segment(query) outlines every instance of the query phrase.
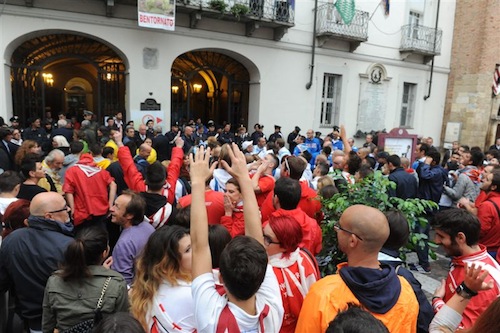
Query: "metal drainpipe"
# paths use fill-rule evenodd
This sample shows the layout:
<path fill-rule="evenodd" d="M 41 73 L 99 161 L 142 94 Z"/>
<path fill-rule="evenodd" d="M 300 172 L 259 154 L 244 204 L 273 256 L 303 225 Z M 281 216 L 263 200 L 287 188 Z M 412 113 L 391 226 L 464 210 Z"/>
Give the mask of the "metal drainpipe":
<path fill-rule="evenodd" d="M 435 56 L 433 56 L 431 64 L 431 68 L 428 93 L 425 97 L 424 95 L 424 100 L 426 100 L 431 96 L 431 92 L 433 77 L 434 64 L 434 60 Z M 435 52 L 437 35 L 439 16 L 440 6 L 440 0 L 438 0 L 437 10 L 435 27 L 434 46 L 434 50 Z"/>
<path fill-rule="evenodd" d="M 308 91 L 311 88 L 313 80 L 313 76 L 315 60 L 315 54 L 316 36 L 317 14 L 318 0 L 315 0 L 314 11 L 313 35 L 312 50 L 312 56 L 310 68 L 310 80 L 305 86 Z"/>

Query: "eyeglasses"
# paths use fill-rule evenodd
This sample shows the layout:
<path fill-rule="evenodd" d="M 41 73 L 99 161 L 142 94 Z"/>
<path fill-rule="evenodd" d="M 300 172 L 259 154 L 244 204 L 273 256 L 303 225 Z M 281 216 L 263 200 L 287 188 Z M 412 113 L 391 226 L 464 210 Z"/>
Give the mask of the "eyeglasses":
<path fill-rule="evenodd" d="M 363 239 L 355 233 L 346 229 L 342 228 L 339 222 L 337 222 L 339 221 L 335 222 L 333 226 L 335 230 L 340 230 L 355 236 L 360 240 L 363 241 Z"/>
<path fill-rule="evenodd" d="M 69 207 L 68 207 L 66 204 L 63 208 L 58 210 L 46 212 L 49 213 L 56 213 L 60 212 L 67 211 Z"/>
<path fill-rule="evenodd" d="M 267 246 L 271 245 L 272 244 L 280 245 L 280 242 L 274 242 L 270 236 L 264 234 L 263 236 L 264 240 L 264 244 Z"/>

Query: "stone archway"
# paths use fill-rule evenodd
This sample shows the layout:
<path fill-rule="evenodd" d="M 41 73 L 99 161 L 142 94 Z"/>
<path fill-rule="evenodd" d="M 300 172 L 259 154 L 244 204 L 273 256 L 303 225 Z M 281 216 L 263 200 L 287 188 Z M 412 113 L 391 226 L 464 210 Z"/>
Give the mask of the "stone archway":
<path fill-rule="evenodd" d="M 61 112 L 70 116 L 81 117 L 84 109 L 91 109 L 100 121 L 106 115 L 110 115 L 120 111 L 125 112 L 126 66 L 124 57 L 114 48 L 106 43 L 90 36 L 86 36 L 69 32 L 51 32 L 37 32 L 36 36 L 24 41 L 14 49 L 11 58 L 11 81 L 13 108 L 13 113 L 19 116 L 24 123 L 31 116 L 45 117 L 45 111 L 51 111 L 54 118 Z M 88 83 L 83 88 L 82 95 L 91 94 L 90 98 L 82 98 L 75 105 L 74 98 L 70 95 L 76 93 L 67 90 L 67 84 L 77 78 Z"/>
<path fill-rule="evenodd" d="M 210 119 L 219 124 L 227 121 L 237 126 L 241 125 L 248 126 L 250 85 L 250 73 L 246 66 L 236 59 L 226 54 L 212 50 L 197 50 L 184 53 L 177 57 L 173 63 L 172 70 L 171 85 L 172 89 L 171 96 L 171 121 L 186 121 L 199 118 L 205 123 Z"/>

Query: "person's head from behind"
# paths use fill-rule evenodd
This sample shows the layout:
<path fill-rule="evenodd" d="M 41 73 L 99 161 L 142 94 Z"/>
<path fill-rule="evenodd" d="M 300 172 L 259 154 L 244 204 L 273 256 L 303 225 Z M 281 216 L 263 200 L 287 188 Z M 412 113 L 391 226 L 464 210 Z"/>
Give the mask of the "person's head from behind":
<path fill-rule="evenodd" d="M 389 331 L 384 324 L 370 313 L 359 306 L 351 303 L 349 303 L 346 310 L 340 311 L 330 323 L 325 333 L 364 333 L 369 331 L 371 333 L 389 333 Z"/>
<path fill-rule="evenodd" d="M 410 232 L 408 223 L 406 218 L 402 212 L 395 210 L 389 210 L 384 213 L 386 217 L 389 224 L 390 233 L 388 238 L 384 244 L 384 248 L 391 250 L 397 251 L 402 247 L 407 244 Z"/>
<path fill-rule="evenodd" d="M 218 224 L 216 225 L 209 225 L 209 243 L 212 261 L 212 268 L 219 268 L 220 262 L 220 257 L 222 252 L 225 248 L 227 244 L 231 241 L 232 238 L 228 230 L 223 226 Z"/>
<path fill-rule="evenodd" d="M 327 175 L 319 178 L 317 184 L 317 188 L 318 192 L 322 190 L 321 189 L 327 186 L 335 186 L 335 183 L 332 177 L 331 177 Z"/>
<path fill-rule="evenodd" d="M 93 265 L 101 265 L 109 253 L 108 238 L 108 233 L 104 228 L 96 227 L 91 227 L 80 230 L 73 241 L 68 246 L 64 254 L 64 259 L 61 268 L 60 276 L 66 281 L 73 280 L 82 280 L 92 276 L 88 266 Z"/>
<path fill-rule="evenodd" d="M 146 176 L 145 183 L 148 187 L 149 190 L 154 191 L 158 191 L 162 189 L 165 184 L 165 180 L 167 175 L 166 169 L 159 161 L 155 161 L 155 162 L 148 166 L 146 170 Z"/>
<path fill-rule="evenodd" d="M 34 196 L 31 202 L 30 207 L 30 220 L 32 217 L 37 218 L 42 218 L 48 220 L 55 221 L 59 223 L 65 224 L 70 223 L 70 215 L 69 209 L 63 196 L 56 192 L 43 192 Z"/>
<path fill-rule="evenodd" d="M 280 178 L 276 181 L 275 185 L 274 192 L 273 204 L 275 208 L 282 208 L 286 210 L 291 210 L 297 208 L 301 197 L 301 187 L 299 181 L 294 179 L 285 177 L 286 178 Z"/>
<path fill-rule="evenodd" d="M 146 204 L 144 199 L 138 194 L 134 192 L 129 190 L 122 191 L 122 195 L 118 196 L 110 210 L 111 214 L 111 222 L 112 222 L 126 228 L 132 226 L 140 224 L 143 221 L 145 212 Z"/>
<path fill-rule="evenodd" d="M 356 172 L 354 176 L 356 183 L 362 182 L 364 179 L 369 177 L 373 176 L 374 172 L 370 165 L 366 164 L 362 164 L 358 171 Z"/>
<path fill-rule="evenodd" d="M 23 199 L 19 199 L 19 200 L 12 202 L 6 209 L 3 216 L 3 220 L 5 226 L 2 233 L 3 238 L 7 237 L 11 232 L 17 229 L 27 226 L 27 219 L 31 213 L 29 211 L 30 201 Z"/>
<path fill-rule="evenodd" d="M 70 150 L 71 154 L 75 154 L 75 155 L 79 154 L 83 151 L 84 147 L 84 144 L 80 141 L 72 141 L 70 144 Z"/>
<path fill-rule="evenodd" d="M 19 193 L 20 186 L 21 182 L 21 179 L 16 172 L 8 170 L 1 174 L 0 175 L 0 194 L 11 194 L 15 196 Z"/>
<path fill-rule="evenodd" d="M 230 156 L 228 152 L 231 148 L 232 149 L 230 145 L 228 144 L 223 144 L 220 150 L 219 157 L 218 156 L 219 164 L 219 168 L 222 168 L 222 163 L 219 162 L 223 160 L 230 166 L 232 165 L 232 164 Z"/>
<path fill-rule="evenodd" d="M 293 179 L 299 180 L 307 166 L 307 163 L 305 159 L 295 156 L 286 156 L 282 158 L 281 169 L 281 174 L 280 172 L 281 177 L 289 177 Z"/>
<path fill-rule="evenodd" d="M 271 215 L 268 223 L 263 227 L 264 239 L 264 244 L 266 248 L 266 252 L 270 256 L 281 253 L 284 258 L 288 258 L 292 252 L 296 250 L 302 240 L 303 235 L 301 226 L 292 216 L 275 216 Z"/>
<path fill-rule="evenodd" d="M 92 332 L 95 333 L 146 333 L 146 332 L 138 320 L 133 317 L 130 313 L 124 312 L 118 312 L 116 313 L 107 315 L 96 325 Z"/>
<path fill-rule="evenodd" d="M 375 208 L 359 204 L 348 207 L 343 213 L 335 226 L 338 242 L 339 249 L 346 254 L 349 260 L 376 256 L 389 236 L 389 225 L 385 216 L 382 212 Z"/>
<path fill-rule="evenodd" d="M 245 236 L 238 236 L 232 239 L 223 251 L 220 258 L 220 272 L 226 291 L 238 300 L 243 301 L 250 299 L 259 289 L 264 279 L 268 262 L 268 257 L 265 249 L 258 241 L 253 238 Z"/>
<path fill-rule="evenodd" d="M 328 186 L 324 186 L 320 189 L 319 189 L 318 193 L 322 199 L 329 199 L 333 197 L 335 194 L 339 193 L 338 189 L 334 186 L 336 185 L 326 185 Z"/>
<path fill-rule="evenodd" d="M 448 256 L 459 256 L 463 255 L 465 249 L 478 245 L 481 227 L 480 223 L 477 217 L 465 210 L 461 209 L 449 209 L 437 213 L 432 220 L 432 226 L 435 231 L 435 243 L 442 246 Z"/>

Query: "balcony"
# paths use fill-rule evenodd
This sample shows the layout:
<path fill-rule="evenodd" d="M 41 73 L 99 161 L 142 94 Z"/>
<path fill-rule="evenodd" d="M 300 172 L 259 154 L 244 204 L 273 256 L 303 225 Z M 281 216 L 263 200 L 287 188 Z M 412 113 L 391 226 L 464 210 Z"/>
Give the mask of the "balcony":
<path fill-rule="evenodd" d="M 401 30 L 401 45 L 399 50 L 403 57 L 404 58 L 411 54 L 416 54 L 424 56 L 424 62 L 428 62 L 433 57 L 440 54 L 442 39 L 442 30 L 423 26 L 413 25 L 404 25 Z"/>
<path fill-rule="evenodd" d="M 292 1 L 268 0 L 214 0 L 178 0 L 176 3 L 176 12 L 190 15 L 190 28 L 196 28 L 197 23 L 204 17 L 244 23 L 246 26 L 245 32 L 246 36 L 251 36 L 257 28 L 265 27 L 273 29 L 273 39 L 279 41 L 286 32 L 288 28 L 294 26 L 294 7 Z M 234 9 L 238 7 L 245 7 L 249 12 L 240 14 Z"/>
<path fill-rule="evenodd" d="M 368 29 L 369 13 L 367 12 L 357 10 L 353 19 L 349 25 L 345 24 L 342 19 L 334 4 L 328 3 L 318 7 L 316 36 L 319 41 L 319 47 L 323 46 L 326 41 L 331 40 L 340 40 L 349 42 L 350 46 L 350 51 L 352 52 L 363 42 L 367 41 L 368 37 Z"/>

